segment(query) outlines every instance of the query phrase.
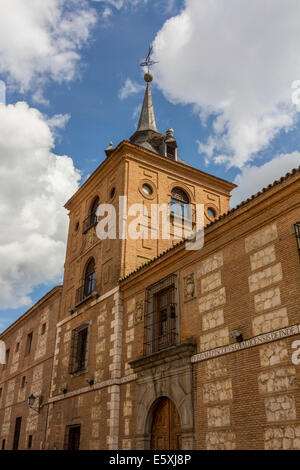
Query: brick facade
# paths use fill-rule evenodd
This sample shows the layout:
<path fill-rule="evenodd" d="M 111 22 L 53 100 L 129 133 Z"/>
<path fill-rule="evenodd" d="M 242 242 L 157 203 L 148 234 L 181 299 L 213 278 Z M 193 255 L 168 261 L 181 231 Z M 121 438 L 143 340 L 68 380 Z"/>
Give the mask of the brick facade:
<path fill-rule="evenodd" d="M 28 449 L 29 436 L 32 436 L 32 448 L 39 449 L 42 442 L 44 446 L 47 422 L 48 404 L 53 363 L 56 326 L 59 314 L 61 295 L 61 286 L 53 289 L 3 333 L 0 336 L 9 351 L 9 359 L 6 367 L 0 365 L 0 388 L 1 392 L 0 407 L 0 448 L 9 449 L 13 448 L 14 435 L 16 419 L 20 417 L 22 418 L 18 449 Z M 41 398 L 41 409 L 39 413 L 28 407 L 28 397 L 32 394 Z M 32 332 L 32 339 L 30 353 L 27 349 L 27 338 Z M 33 407 L 38 408 L 37 400 Z"/>
<path fill-rule="evenodd" d="M 298 170 L 232 211 L 228 211 L 232 184 L 124 141 L 108 157 L 65 206 L 71 211 L 63 287 L 56 287 L 0 336 L 11 351 L 8 367 L 0 373 L 0 445 L 5 439 L 5 448 L 13 448 L 15 418 L 22 417 L 19 449 L 27 449 L 30 434 L 33 448 L 62 449 L 69 448 L 71 430 L 80 426 L 80 449 L 150 449 L 152 420 L 161 397 L 167 397 L 173 401 L 179 413 L 181 428 L 181 446 L 185 449 L 300 449 L 300 365 L 292 363 L 293 344 L 300 336 L 299 306 L 300 268 L 294 224 L 300 220 L 300 174 Z M 84 221 L 95 198 L 115 205 L 118 218 L 118 196 L 128 196 L 128 205 L 139 202 L 151 212 L 151 203 L 169 203 L 174 186 L 185 190 L 192 204 L 204 204 L 205 210 L 212 205 L 217 213 L 213 223 L 205 211 L 205 244 L 200 251 L 186 251 L 184 243 L 172 236 L 170 240 L 132 240 L 128 239 L 98 240 L 94 225 L 83 231 Z M 146 353 L 145 342 L 148 338 L 155 346 L 156 337 L 147 326 L 159 287 L 148 301 L 149 289 L 160 282 L 165 290 L 168 281 L 175 289 L 176 335 L 167 348 L 153 347 L 151 353 Z M 71 366 L 74 353 L 74 334 L 83 326 L 87 329 L 86 358 L 80 370 L 74 371 Z M 95 276 L 92 294 L 78 302 L 76 291 L 83 284 L 86 265 L 93 257 L 95 261 Z M 29 409 L 27 399 L 31 393 L 43 399 L 40 414 Z M 34 334 L 30 357 L 25 356 L 26 339 L 31 330 Z M 149 198 L 141 189 L 145 182 L 154 189 Z M 242 336 L 240 343 L 231 334 L 237 330 Z M 21 388 L 22 376 L 26 376 L 26 387 Z M 14 350 L 19 341 L 19 351 Z"/>

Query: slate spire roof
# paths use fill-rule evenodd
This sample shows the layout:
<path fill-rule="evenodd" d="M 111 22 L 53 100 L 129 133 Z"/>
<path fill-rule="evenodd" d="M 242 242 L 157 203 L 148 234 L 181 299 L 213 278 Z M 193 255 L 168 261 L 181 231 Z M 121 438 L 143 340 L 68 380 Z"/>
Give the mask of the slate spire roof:
<path fill-rule="evenodd" d="M 137 130 L 137 132 L 142 131 L 147 131 L 151 130 L 155 132 L 158 132 L 156 124 L 156 122 L 153 104 L 152 100 L 151 87 L 149 81 L 147 84 L 144 98 L 142 108 L 138 125 Z"/>

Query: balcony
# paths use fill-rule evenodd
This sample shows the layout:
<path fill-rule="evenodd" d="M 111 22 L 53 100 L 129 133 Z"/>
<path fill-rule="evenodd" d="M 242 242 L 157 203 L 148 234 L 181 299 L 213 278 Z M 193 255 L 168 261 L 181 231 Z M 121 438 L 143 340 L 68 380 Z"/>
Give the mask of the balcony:
<path fill-rule="evenodd" d="M 93 213 L 94 214 L 91 214 L 84 220 L 83 225 L 83 234 L 84 234 L 92 227 L 97 224 L 98 220 L 97 215 Z"/>
<path fill-rule="evenodd" d="M 165 333 L 164 335 L 160 335 L 154 338 L 149 341 L 145 341 L 144 344 L 144 355 L 153 354 L 151 353 L 162 351 L 160 350 L 166 349 L 177 344 L 178 344 L 178 335 L 175 329 Z"/>
<path fill-rule="evenodd" d="M 85 288 L 85 285 L 81 285 L 76 291 L 75 303 L 75 307 L 76 307 L 92 296 L 92 290 L 91 292 L 87 292 Z"/>
<path fill-rule="evenodd" d="M 190 364 L 191 358 L 196 352 L 197 346 L 195 341 L 191 337 L 190 341 L 189 341 L 171 346 L 160 351 L 152 352 L 152 353 L 132 360 L 129 363 L 133 370 L 133 371 L 138 373 L 145 370 L 154 368 L 157 366 L 161 367 L 162 364 L 173 363 L 174 368 L 174 361 L 181 360 L 181 366 L 185 360 L 187 364 Z"/>
<path fill-rule="evenodd" d="M 76 291 L 75 303 L 75 307 L 76 307 L 93 296 L 94 289 L 95 285 L 95 280 L 94 273 L 92 273 L 85 281 Z"/>

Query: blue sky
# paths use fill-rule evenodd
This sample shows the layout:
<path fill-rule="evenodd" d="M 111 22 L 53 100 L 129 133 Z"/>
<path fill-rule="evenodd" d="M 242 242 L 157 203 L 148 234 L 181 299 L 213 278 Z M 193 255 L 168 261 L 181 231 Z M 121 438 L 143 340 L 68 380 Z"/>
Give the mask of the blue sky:
<path fill-rule="evenodd" d="M 104 150 L 112 140 L 115 145 L 133 135 L 138 119 L 138 107 L 142 102 L 144 90 L 143 72 L 138 63 L 145 58 L 149 44 L 154 44 L 154 58 L 160 62 L 154 67 L 153 98 L 158 128 L 163 133 L 172 126 L 179 146 L 179 155 L 190 164 L 204 171 L 240 184 L 233 198 L 233 205 L 300 164 L 300 140 L 298 110 L 292 99 L 292 83 L 300 77 L 300 61 L 298 50 L 300 35 L 297 21 L 300 11 L 298 0 L 244 0 L 243 7 L 238 0 L 166 0 L 162 1 L 130 0 L 95 1 L 89 0 L 50 0 L 46 2 L 13 0 L 0 8 L 0 78 L 6 85 L 6 104 L 0 105 L 0 146 L 1 220 L 8 220 L 12 210 L 22 214 L 15 225 L 2 222 L 0 241 L 2 299 L 0 296 L 0 332 L 61 280 L 68 217 L 61 205 L 105 158 Z M 19 46 L 15 39 L 18 31 L 21 38 Z"/>

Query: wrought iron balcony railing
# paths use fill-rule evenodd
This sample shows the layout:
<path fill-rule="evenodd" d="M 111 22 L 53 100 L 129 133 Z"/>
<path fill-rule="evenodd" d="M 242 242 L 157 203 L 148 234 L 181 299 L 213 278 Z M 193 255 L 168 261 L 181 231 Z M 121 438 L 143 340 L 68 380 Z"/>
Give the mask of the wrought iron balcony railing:
<path fill-rule="evenodd" d="M 98 220 L 97 215 L 95 214 L 91 214 L 84 220 L 83 225 L 83 233 L 85 233 L 93 226 L 97 224 Z"/>
<path fill-rule="evenodd" d="M 75 307 L 92 296 L 93 292 L 93 288 L 89 289 L 86 285 L 86 284 L 81 285 L 76 291 L 75 303 Z"/>

